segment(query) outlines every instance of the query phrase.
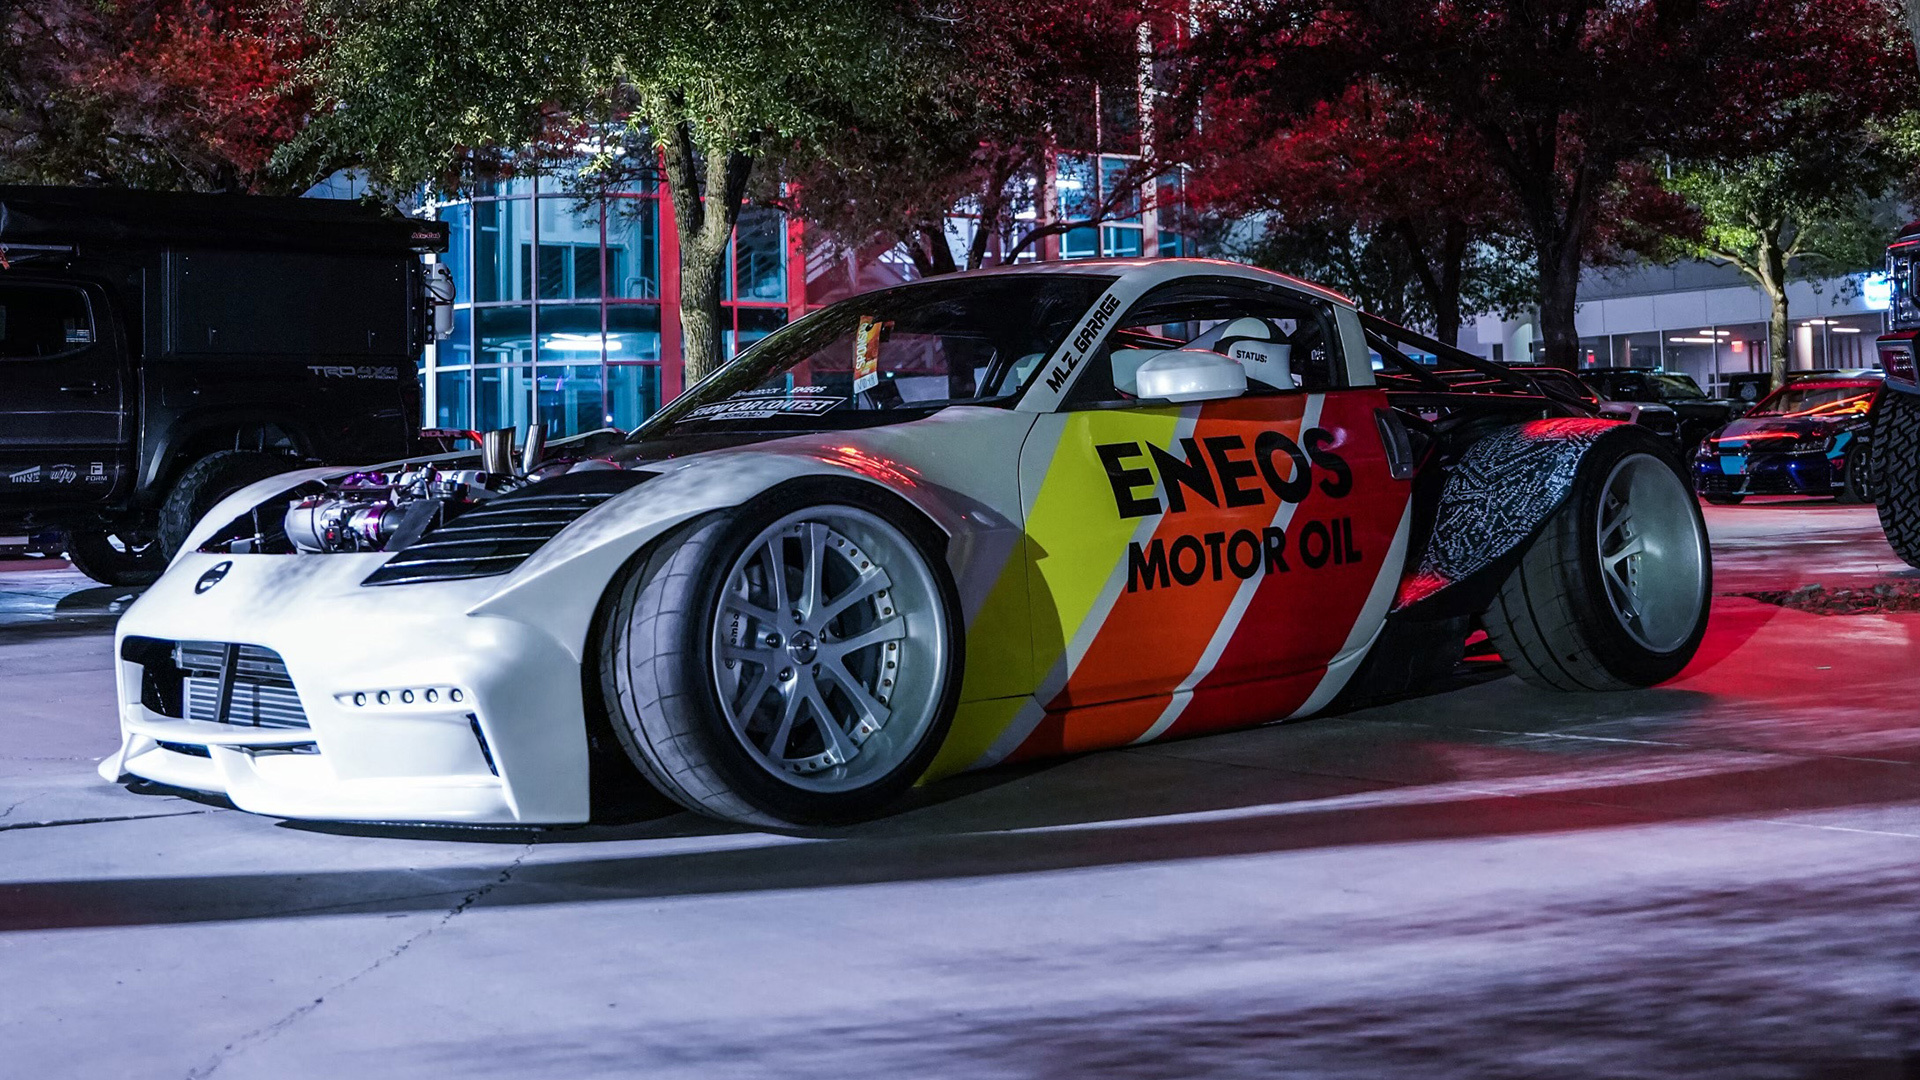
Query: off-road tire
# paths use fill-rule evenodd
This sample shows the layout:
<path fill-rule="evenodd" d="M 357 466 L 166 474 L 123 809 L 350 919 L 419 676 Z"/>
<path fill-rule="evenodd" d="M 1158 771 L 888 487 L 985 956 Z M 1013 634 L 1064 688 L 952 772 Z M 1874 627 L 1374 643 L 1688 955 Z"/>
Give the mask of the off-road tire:
<path fill-rule="evenodd" d="M 1700 573 L 1697 602 L 1691 630 L 1676 647 L 1656 652 L 1630 633 L 1608 599 L 1601 562 L 1598 520 L 1606 485 L 1616 468 L 1635 455 L 1659 458 L 1631 446 L 1603 442 L 1590 453 L 1571 494 L 1530 546 L 1483 617 L 1483 624 L 1497 651 L 1516 675 L 1529 684 L 1564 691 L 1609 691 L 1648 687 L 1676 676 L 1693 657 L 1705 632 L 1711 589 L 1711 567 L 1700 509 L 1668 461 L 1666 474 L 1685 496 L 1674 505 L 1691 515 Z"/>
<path fill-rule="evenodd" d="M 1872 485 L 1879 517 L 1889 545 L 1905 562 L 1920 568 L 1920 396 L 1890 389 L 1880 393 L 1873 425 L 1873 445 L 1876 465 Z"/>
<path fill-rule="evenodd" d="M 220 501 L 243 487 L 296 468 L 300 462 L 290 456 L 254 451 L 232 450 L 214 453 L 196 462 L 183 473 L 162 505 L 158 535 L 161 547 L 167 560 L 176 555 L 195 524 Z"/>
<path fill-rule="evenodd" d="M 1743 494 L 1715 494 L 1706 494 L 1702 497 L 1710 504 L 1718 506 L 1732 506 L 1739 505 L 1744 502 L 1747 497 Z"/>
<path fill-rule="evenodd" d="M 924 774 L 949 730 L 964 667 L 958 596 L 941 560 L 930 526 L 857 485 L 805 482 L 786 486 L 739 509 L 713 513 L 691 521 L 631 562 L 613 582 L 598 631 L 601 689 L 614 733 L 639 771 L 663 794 L 694 812 L 746 825 L 777 828 L 848 823 L 878 816 Z M 787 786 L 753 760 L 726 725 L 711 671 L 713 626 L 728 570 L 762 529 L 795 510 L 839 504 L 875 512 L 912 539 L 938 584 L 950 648 L 938 707 L 912 754 L 886 775 L 856 790 L 828 794 Z"/>
<path fill-rule="evenodd" d="M 127 539 L 107 531 L 72 533 L 67 540 L 66 557 L 73 566 L 89 578 L 106 585 L 118 587 L 133 587 L 151 584 L 165 571 L 167 560 L 157 539 L 134 536 Z M 113 546 L 116 539 L 120 539 L 121 547 Z"/>

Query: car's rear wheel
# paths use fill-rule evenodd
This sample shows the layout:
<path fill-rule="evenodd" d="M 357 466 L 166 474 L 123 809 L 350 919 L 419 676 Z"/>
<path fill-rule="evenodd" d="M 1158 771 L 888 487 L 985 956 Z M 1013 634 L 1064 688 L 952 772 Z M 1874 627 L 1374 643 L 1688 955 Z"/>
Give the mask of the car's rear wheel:
<path fill-rule="evenodd" d="M 1485 628 L 1502 658 L 1527 683 L 1560 690 L 1617 690 L 1649 686 L 1677 675 L 1696 652 L 1706 627 L 1711 583 L 1709 545 L 1698 506 L 1670 463 L 1648 452 L 1601 444 L 1583 468 L 1582 480 L 1523 557 L 1484 616 Z"/>
<path fill-rule="evenodd" d="M 165 570 L 167 559 L 156 537 L 129 532 L 103 530 L 70 534 L 65 554 L 73 566 L 86 576 L 103 584 L 119 587 L 150 585 Z"/>
<path fill-rule="evenodd" d="M 1729 506 L 1738 505 L 1745 501 L 1746 496 L 1742 494 L 1709 493 L 1704 495 L 1705 500 L 1711 505 Z"/>
<path fill-rule="evenodd" d="M 631 565 L 617 584 L 601 630 L 603 690 L 616 734 L 640 770 L 665 794 L 697 812 L 752 825 L 830 824 L 872 817 L 897 798 L 925 771 L 948 728 L 959 688 L 962 641 L 957 599 L 926 527 L 880 497 L 850 485 L 810 485 L 785 490 L 746 508 L 699 519 Z"/>
<path fill-rule="evenodd" d="M 1879 395 L 1873 429 L 1873 444 L 1876 468 L 1872 483 L 1880 520 L 1889 544 L 1904 561 L 1920 568 L 1920 396 L 1889 389 Z"/>

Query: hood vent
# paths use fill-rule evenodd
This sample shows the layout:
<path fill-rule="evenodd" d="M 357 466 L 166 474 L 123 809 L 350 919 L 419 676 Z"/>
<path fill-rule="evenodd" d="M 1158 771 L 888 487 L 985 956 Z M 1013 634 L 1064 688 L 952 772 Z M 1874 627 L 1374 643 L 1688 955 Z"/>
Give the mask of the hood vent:
<path fill-rule="evenodd" d="M 429 531 L 397 553 L 361 583 L 366 587 L 468 579 L 503 575 L 512 571 L 565 527 L 603 503 L 658 474 L 639 471 L 601 470 L 563 475 L 490 500 Z"/>

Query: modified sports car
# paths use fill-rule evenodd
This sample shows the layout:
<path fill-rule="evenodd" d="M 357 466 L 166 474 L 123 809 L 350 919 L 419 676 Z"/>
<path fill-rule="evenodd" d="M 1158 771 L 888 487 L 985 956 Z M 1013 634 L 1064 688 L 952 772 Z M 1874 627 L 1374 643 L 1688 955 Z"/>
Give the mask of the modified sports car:
<path fill-rule="evenodd" d="M 1878 371 L 1795 378 L 1757 404 L 1752 411 L 1705 439 L 1694 459 L 1696 489 L 1710 503 L 1733 506 L 1751 495 L 1833 495 L 1849 502 L 1869 501 L 1870 411 L 1885 382 Z"/>
<path fill-rule="evenodd" d="M 1668 445 L 1642 428 L 1600 419 L 1516 373 L 1362 314 L 1338 294 L 1236 263 L 1165 260 L 1060 264 L 952 275 L 854 297 L 793 322 L 690 389 L 632 433 L 603 432 L 511 455 L 510 432 L 473 455 L 288 474 L 235 493 L 200 522 L 165 576 L 123 616 L 118 633 L 122 745 L 99 772 L 223 794 L 240 808 L 292 818 L 560 824 L 588 820 L 597 796 L 647 782 L 692 810 L 757 826 L 846 821 L 878 814 L 911 785 L 1001 762 L 1152 742 L 1306 716 L 1343 700 L 1405 692 L 1453 667 L 1477 627 L 1524 680 L 1565 691 L 1639 688 L 1679 673 L 1704 633 L 1711 564 L 1699 511 Z"/>

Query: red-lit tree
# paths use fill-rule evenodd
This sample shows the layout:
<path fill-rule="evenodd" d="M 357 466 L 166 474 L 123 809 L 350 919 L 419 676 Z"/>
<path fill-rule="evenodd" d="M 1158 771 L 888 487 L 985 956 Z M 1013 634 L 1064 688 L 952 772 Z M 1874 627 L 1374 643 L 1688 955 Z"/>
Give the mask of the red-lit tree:
<path fill-rule="evenodd" d="M 313 42 L 301 32 L 294 0 L 124 0 L 110 4 L 79 0 L 40 0 L 12 8 L 0 21 L 0 172 L 15 180 L 236 192 L 274 193 L 302 191 L 328 172 L 323 161 L 282 162 L 282 169 L 269 169 L 269 159 L 305 125 L 313 110 L 313 94 L 298 84 L 294 68 Z"/>
<path fill-rule="evenodd" d="M 1137 156 L 1137 162 L 1092 198 L 1046 205 L 1042 179 L 1056 148 L 1091 149 L 1094 102 L 1138 99 L 1144 51 L 1168 36 L 1170 24 L 1161 18 L 1157 33 L 1141 33 L 1158 19 L 1156 0 L 975 0 L 949 6 L 941 77 L 928 81 L 929 93 L 917 109 L 903 111 L 898 124 L 854 132 L 791 157 L 777 176 L 783 188 L 772 200 L 848 248 L 900 245 L 923 276 L 981 267 L 992 254 L 1007 260 L 1053 236 L 1134 212 L 1140 201 L 1140 189 L 1165 167 L 1140 140 L 1137 123 L 1118 148 Z M 956 210 L 973 220 L 970 236 L 956 236 L 948 225 Z"/>
<path fill-rule="evenodd" d="M 1424 325 L 1445 343 L 1455 343 L 1464 317 L 1486 311 L 1511 311 L 1531 299 L 1531 268 L 1514 257 L 1515 212 L 1502 187 L 1485 183 L 1482 148 L 1476 136 L 1420 104 L 1368 83 L 1291 113 L 1265 93 L 1216 97 L 1206 122 L 1182 146 L 1195 167 L 1190 196 L 1205 211 L 1235 219 L 1253 214 L 1262 226 L 1245 255 L 1340 288 L 1387 318 Z"/>
<path fill-rule="evenodd" d="M 1796 116 L 1782 105 L 1812 91 L 1870 96 L 1885 89 L 1885 27 L 1893 14 L 1881 0 L 1280 0 L 1222 19 L 1210 44 L 1221 60 L 1213 94 L 1330 99 L 1358 81 L 1374 82 L 1423 105 L 1477 137 L 1488 184 L 1503 187 L 1529 245 L 1539 284 L 1542 335 L 1548 362 L 1572 367 L 1579 349 L 1574 314 L 1581 269 L 1625 167 L 1654 153 L 1704 159 L 1783 135 Z"/>

